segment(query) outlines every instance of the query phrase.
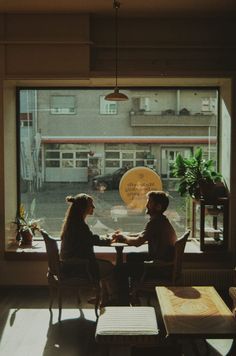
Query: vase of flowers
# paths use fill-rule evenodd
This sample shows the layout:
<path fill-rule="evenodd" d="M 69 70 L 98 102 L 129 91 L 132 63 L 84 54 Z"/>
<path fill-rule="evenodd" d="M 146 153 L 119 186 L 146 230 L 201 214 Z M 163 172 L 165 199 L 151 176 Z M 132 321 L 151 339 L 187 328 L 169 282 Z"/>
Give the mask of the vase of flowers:
<path fill-rule="evenodd" d="M 28 215 L 25 211 L 23 204 L 21 204 L 20 207 L 19 212 L 16 217 L 14 222 L 17 226 L 16 231 L 16 240 L 20 242 L 20 246 L 31 246 L 32 244 L 33 238 L 35 234 L 35 231 L 40 229 L 39 223 L 41 219 L 28 219 Z"/>

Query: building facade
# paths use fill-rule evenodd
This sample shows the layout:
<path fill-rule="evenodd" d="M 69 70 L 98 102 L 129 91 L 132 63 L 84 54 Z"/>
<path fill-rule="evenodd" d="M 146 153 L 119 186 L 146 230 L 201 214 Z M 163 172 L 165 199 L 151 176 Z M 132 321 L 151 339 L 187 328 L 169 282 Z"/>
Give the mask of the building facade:
<path fill-rule="evenodd" d="M 195 148 L 201 145 L 207 158 L 217 161 L 218 90 L 214 89 L 194 89 L 132 88 L 124 90 L 130 100 L 121 103 L 106 101 L 107 89 L 52 89 L 46 90 L 38 88 L 33 90 L 29 89 L 20 89 L 20 109 L 21 173 L 24 180 L 31 181 L 36 179 L 37 185 L 46 182 L 88 182 L 91 177 L 100 174 L 112 173 L 119 168 L 124 167 L 130 168 L 140 166 L 144 166 L 154 169 L 164 180 L 173 178 L 171 171 L 172 165 L 178 153 L 189 156 Z"/>

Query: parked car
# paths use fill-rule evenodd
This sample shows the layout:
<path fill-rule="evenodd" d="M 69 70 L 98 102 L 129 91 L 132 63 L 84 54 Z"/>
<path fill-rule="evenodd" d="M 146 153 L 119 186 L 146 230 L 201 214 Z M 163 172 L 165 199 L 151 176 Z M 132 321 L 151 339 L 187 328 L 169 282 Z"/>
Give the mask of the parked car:
<path fill-rule="evenodd" d="M 92 185 L 93 189 L 101 190 L 114 189 L 118 189 L 120 181 L 125 172 L 127 172 L 128 168 L 126 167 L 122 167 L 111 173 L 109 173 L 102 175 L 98 175 L 92 178 Z"/>

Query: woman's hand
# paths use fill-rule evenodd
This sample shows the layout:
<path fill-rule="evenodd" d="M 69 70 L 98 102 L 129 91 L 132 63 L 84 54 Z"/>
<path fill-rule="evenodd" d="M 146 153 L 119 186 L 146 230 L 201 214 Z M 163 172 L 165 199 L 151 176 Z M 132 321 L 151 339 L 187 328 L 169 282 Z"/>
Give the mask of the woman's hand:
<path fill-rule="evenodd" d="M 121 234 L 119 230 L 117 230 L 117 232 L 116 230 L 112 236 L 112 243 L 119 242 L 125 242 L 125 237 Z"/>

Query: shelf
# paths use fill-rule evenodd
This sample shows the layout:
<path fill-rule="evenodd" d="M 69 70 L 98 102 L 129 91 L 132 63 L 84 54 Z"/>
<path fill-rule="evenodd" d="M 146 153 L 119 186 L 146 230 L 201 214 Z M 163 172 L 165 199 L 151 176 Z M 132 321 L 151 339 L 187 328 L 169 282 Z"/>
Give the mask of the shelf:
<path fill-rule="evenodd" d="M 192 209 L 192 225 L 193 237 L 196 237 L 196 232 L 199 232 L 200 247 L 201 251 L 212 250 L 226 250 L 228 246 L 228 197 L 220 198 L 211 201 L 207 201 L 203 199 L 197 200 L 193 200 Z M 196 209 L 198 205 L 201 209 Z M 199 217 L 199 220 L 196 218 Z"/>

